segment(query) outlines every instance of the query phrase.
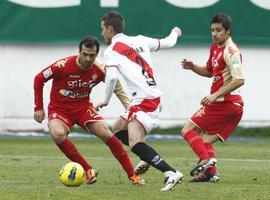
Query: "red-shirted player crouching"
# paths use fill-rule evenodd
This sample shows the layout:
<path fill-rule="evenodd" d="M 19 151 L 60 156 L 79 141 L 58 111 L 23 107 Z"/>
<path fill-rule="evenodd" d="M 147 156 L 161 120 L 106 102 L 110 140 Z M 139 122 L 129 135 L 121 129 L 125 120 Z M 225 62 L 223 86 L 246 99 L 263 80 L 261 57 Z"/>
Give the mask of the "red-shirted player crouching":
<path fill-rule="evenodd" d="M 76 124 L 80 126 L 88 132 L 94 134 L 98 137 L 103 140 L 105 144 L 109 147 L 112 153 L 119 162 L 133 184 L 144 184 L 144 180 L 136 173 L 132 164 L 126 152 L 121 143 L 110 131 L 102 116 L 97 113 L 90 101 L 90 95 L 92 88 L 105 79 L 104 65 L 97 61 L 96 58 L 99 51 L 99 43 L 95 37 L 89 36 L 83 39 L 79 45 L 79 55 L 71 56 L 57 61 L 37 74 L 34 80 L 34 95 L 35 99 L 34 118 L 37 122 L 41 123 L 45 117 L 45 113 L 43 107 L 43 89 L 44 83 L 52 79 L 53 81 L 50 96 L 50 102 L 48 106 L 48 125 L 51 136 L 59 148 L 69 159 L 82 165 L 86 173 L 87 183 L 91 184 L 96 182 L 97 173 L 87 161 L 83 157 L 72 142 L 68 138 L 68 134 L 73 126 Z M 129 104 L 129 100 L 125 94 L 119 82 L 114 92 L 126 108 Z"/>

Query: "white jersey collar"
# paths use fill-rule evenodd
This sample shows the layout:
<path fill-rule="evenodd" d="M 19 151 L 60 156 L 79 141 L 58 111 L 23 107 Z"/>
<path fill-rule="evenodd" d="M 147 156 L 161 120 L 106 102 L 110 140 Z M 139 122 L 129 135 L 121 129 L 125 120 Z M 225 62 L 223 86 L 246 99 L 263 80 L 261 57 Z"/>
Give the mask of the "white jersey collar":
<path fill-rule="evenodd" d="M 113 41 L 120 37 L 124 36 L 124 34 L 123 33 L 119 33 L 117 34 L 112 37 L 112 41 Z"/>

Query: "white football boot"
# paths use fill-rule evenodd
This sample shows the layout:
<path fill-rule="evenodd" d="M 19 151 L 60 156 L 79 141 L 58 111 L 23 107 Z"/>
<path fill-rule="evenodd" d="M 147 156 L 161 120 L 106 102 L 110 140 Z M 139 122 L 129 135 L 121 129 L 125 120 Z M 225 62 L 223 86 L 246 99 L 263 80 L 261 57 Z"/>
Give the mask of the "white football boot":
<path fill-rule="evenodd" d="M 182 182 L 183 177 L 184 177 L 182 173 L 178 171 L 175 172 L 171 171 L 166 171 L 168 172 L 164 172 L 165 178 L 165 182 L 164 180 L 165 184 L 164 182 L 165 186 L 159 191 L 168 191 L 172 190 L 175 186 L 177 184 L 181 182 Z"/>

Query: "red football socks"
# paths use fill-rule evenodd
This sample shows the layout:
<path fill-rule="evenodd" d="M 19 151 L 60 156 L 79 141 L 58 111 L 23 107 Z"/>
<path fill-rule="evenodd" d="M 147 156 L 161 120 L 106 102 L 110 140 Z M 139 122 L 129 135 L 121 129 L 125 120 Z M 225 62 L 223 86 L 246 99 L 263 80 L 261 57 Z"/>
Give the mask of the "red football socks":
<path fill-rule="evenodd" d="M 216 153 L 214 148 L 212 144 L 210 143 L 204 143 L 205 147 L 207 150 L 209 157 L 214 158 L 216 158 Z M 211 167 L 207 170 L 210 174 L 213 174 L 217 172 L 217 170 L 216 166 L 213 166 Z"/>
<path fill-rule="evenodd" d="M 209 157 L 208 153 L 203 142 L 203 140 L 202 138 L 197 131 L 193 130 L 189 130 L 191 131 L 186 132 L 183 137 L 187 141 L 189 145 L 195 153 L 200 159 L 201 160 L 208 159 Z"/>
<path fill-rule="evenodd" d="M 60 149 L 66 156 L 68 158 L 72 161 L 81 164 L 85 171 L 89 170 L 91 167 L 78 151 L 75 146 L 70 140 L 66 139 L 61 144 L 57 144 L 57 145 Z"/>
<path fill-rule="evenodd" d="M 128 155 L 126 151 L 123 147 L 120 141 L 114 136 L 111 139 L 106 142 L 107 145 L 110 149 L 112 153 L 119 162 L 120 163 L 122 167 L 125 171 L 127 173 L 128 177 L 130 177 L 134 174 L 135 170 Z"/>

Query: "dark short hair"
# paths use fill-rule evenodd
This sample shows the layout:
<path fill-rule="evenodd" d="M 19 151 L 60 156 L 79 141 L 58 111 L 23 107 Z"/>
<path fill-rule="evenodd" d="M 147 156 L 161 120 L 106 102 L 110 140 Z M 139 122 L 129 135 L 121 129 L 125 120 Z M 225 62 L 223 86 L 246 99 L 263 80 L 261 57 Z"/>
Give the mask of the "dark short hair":
<path fill-rule="evenodd" d="M 105 26 L 107 27 L 108 26 L 112 26 L 116 34 L 117 33 L 122 33 L 124 31 L 125 23 L 124 17 L 119 13 L 114 11 L 112 11 L 106 14 L 102 17 L 102 21 L 103 21 Z"/>
<path fill-rule="evenodd" d="M 210 25 L 214 23 L 218 23 L 222 24 L 222 25 L 226 31 L 229 30 L 233 31 L 232 30 L 232 24 L 231 17 L 223 13 L 220 13 L 212 17 L 211 22 L 210 20 Z"/>
<path fill-rule="evenodd" d="M 79 52 L 81 52 L 82 48 L 83 45 L 88 48 L 94 48 L 92 47 L 96 46 L 96 52 L 98 55 L 100 45 L 99 42 L 96 37 L 92 36 L 87 36 L 81 40 L 79 46 Z"/>

